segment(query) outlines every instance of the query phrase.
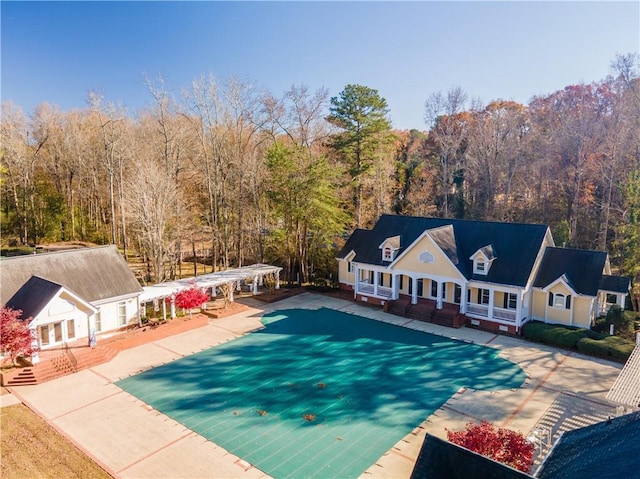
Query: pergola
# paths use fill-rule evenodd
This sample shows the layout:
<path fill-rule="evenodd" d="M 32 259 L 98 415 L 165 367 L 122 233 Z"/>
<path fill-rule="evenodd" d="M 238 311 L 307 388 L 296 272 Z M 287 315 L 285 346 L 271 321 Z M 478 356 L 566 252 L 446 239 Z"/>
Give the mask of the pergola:
<path fill-rule="evenodd" d="M 640 407 L 640 332 L 638 336 L 637 344 L 619 375 L 615 381 L 607 395 L 607 399 L 618 404 L 629 407 L 636 410 Z"/>
<path fill-rule="evenodd" d="M 205 290 L 211 289 L 211 295 L 215 297 L 216 288 L 225 284 L 230 285 L 231 295 L 229 299 L 233 302 L 233 287 L 240 289 L 242 283 L 251 284 L 253 294 L 258 294 L 258 286 L 263 284 L 264 276 L 270 274 L 274 274 L 276 279 L 275 289 L 279 289 L 279 274 L 283 268 L 265 264 L 256 264 L 247 266 L 177 280 L 144 287 L 142 293 L 139 297 L 140 304 L 144 304 L 162 300 L 163 316 L 166 320 L 166 313 L 165 298 L 174 298 L 176 294 L 195 285 Z M 171 316 L 175 318 L 175 302 L 171 301 Z"/>

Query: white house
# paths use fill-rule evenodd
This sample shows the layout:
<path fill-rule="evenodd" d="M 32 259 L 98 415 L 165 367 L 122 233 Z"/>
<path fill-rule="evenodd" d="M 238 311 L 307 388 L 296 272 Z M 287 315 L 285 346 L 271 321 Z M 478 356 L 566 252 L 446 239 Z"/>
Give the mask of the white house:
<path fill-rule="evenodd" d="M 31 326 L 36 332 L 37 341 L 41 349 L 56 347 L 68 342 L 90 337 L 92 332 L 98 333 L 116 330 L 139 320 L 139 296 L 142 292 L 142 288 L 115 246 L 104 246 L 33 255 L 17 256 L 0 260 L 0 300 L 5 307 L 22 310 L 22 319 L 32 318 Z"/>

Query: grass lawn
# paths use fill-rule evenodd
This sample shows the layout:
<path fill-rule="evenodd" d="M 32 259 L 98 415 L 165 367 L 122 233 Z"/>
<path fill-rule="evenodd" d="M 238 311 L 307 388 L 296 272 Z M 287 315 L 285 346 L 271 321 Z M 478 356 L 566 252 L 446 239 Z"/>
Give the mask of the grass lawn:
<path fill-rule="evenodd" d="M 107 479 L 111 477 L 98 465 L 42 419 L 25 406 L 20 404 L 0 408 L 0 449 L 1 479 L 70 478 L 83 479 L 88 478 Z"/>

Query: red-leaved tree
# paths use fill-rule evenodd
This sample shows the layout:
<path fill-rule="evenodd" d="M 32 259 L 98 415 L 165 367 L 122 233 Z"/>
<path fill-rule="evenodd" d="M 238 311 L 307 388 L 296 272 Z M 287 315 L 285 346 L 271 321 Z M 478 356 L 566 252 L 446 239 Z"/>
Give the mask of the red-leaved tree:
<path fill-rule="evenodd" d="M 23 311 L 4 307 L 0 307 L 0 351 L 6 356 L 5 360 L 10 359 L 15 366 L 16 359 L 21 356 L 30 356 L 38 349 L 33 344 L 33 340 L 31 331 L 28 327 L 29 321 L 19 319 Z"/>
<path fill-rule="evenodd" d="M 183 290 L 176 294 L 175 298 L 175 302 L 178 307 L 189 310 L 190 320 L 192 316 L 191 308 L 198 307 L 207 302 L 208 298 L 208 294 L 194 283 L 188 288 Z"/>
<path fill-rule="evenodd" d="M 447 431 L 448 440 L 458 445 L 524 472 L 528 472 L 533 464 L 533 457 L 535 446 L 524 437 L 521 433 L 504 428 L 497 428 L 489 422 L 483 421 L 479 424 L 468 422 L 464 431 Z"/>

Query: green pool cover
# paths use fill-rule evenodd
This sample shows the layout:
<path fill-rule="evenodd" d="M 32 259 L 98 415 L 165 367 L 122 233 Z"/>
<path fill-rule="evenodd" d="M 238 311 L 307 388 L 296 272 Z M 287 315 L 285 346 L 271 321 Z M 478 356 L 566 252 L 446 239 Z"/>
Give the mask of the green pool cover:
<path fill-rule="evenodd" d="M 319 310 L 293 310 L 279 311 L 264 317 L 265 329 L 120 381 L 119 386 L 161 412 L 276 478 L 356 478 L 388 450 L 442 405 L 462 386 L 490 391 L 522 386 L 526 376 L 517 365 L 498 357 L 495 349 L 457 341 L 324 308 Z"/>

